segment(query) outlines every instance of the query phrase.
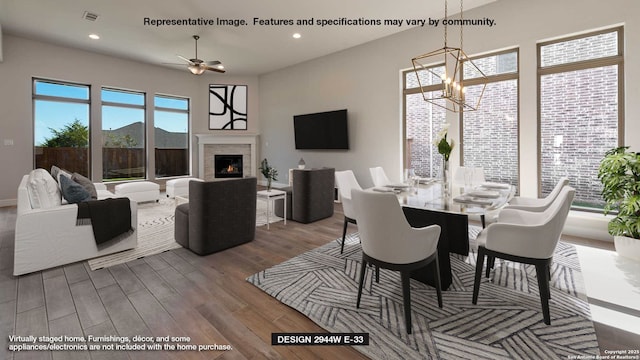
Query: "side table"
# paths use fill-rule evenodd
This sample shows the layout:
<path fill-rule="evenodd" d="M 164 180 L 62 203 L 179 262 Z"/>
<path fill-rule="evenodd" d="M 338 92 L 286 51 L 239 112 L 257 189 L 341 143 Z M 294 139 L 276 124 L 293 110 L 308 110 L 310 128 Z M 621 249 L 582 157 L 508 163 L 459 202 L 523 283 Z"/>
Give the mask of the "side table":
<path fill-rule="evenodd" d="M 286 216 L 287 212 L 286 205 L 287 205 L 286 192 L 281 190 L 272 189 L 270 190 L 262 190 L 257 192 L 257 197 L 266 200 L 267 204 L 267 229 L 270 229 L 269 214 L 273 212 L 274 200 L 283 199 L 284 201 L 284 222 L 285 226 L 287 221 Z"/>

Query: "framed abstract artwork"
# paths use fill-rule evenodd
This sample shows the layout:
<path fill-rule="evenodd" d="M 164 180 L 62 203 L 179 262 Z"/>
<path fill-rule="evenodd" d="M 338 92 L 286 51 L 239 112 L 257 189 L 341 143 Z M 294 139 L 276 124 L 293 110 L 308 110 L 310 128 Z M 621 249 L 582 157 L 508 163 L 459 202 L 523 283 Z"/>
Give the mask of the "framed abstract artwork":
<path fill-rule="evenodd" d="M 210 84 L 209 89 L 209 130 L 247 130 L 247 85 Z"/>

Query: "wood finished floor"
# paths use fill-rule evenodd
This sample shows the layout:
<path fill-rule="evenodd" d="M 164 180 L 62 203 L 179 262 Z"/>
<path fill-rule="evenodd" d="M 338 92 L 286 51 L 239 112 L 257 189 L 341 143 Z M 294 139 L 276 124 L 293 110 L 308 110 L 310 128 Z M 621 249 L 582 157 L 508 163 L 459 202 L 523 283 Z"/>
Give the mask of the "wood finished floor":
<path fill-rule="evenodd" d="M 300 313 L 282 304 L 245 281 L 246 277 L 309 250 L 334 240 L 341 235 L 342 223 L 341 205 L 336 205 L 335 216 L 310 224 L 300 224 L 293 222 L 272 224 L 270 231 L 264 226 L 257 229 L 255 241 L 202 258 L 182 248 L 105 269 L 90 271 L 85 261 L 18 277 L 12 277 L 14 236 L 16 208 L 0 208 L 0 359 L 221 359 L 367 359 L 351 347 L 327 346 L 271 346 L 271 334 L 275 332 L 325 332 Z M 230 344 L 233 351 L 187 352 L 168 351 L 126 352 L 121 351 L 61 352 L 8 352 L 8 338 L 10 334 L 57 335 L 184 336 L 189 336 L 194 344 Z M 638 336 L 596 323 L 596 330 L 601 349 L 637 349 Z M 605 248 L 613 248 L 609 244 L 570 238 L 572 242 Z M 350 225 L 350 232 L 356 228 Z"/>

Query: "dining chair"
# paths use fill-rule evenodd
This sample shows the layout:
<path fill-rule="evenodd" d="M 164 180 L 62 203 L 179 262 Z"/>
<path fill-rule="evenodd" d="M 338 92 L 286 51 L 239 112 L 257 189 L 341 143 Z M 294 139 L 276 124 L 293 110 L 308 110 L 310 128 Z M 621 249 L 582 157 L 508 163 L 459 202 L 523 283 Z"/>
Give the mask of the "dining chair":
<path fill-rule="evenodd" d="M 343 232 L 342 236 L 341 253 L 343 253 L 344 249 L 345 240 L 348 223 L 357 224 L 356 219 L 355 212 L 352 205 L 351 194 L 352 189 L 362 190 L 352 170 L 347 170 L 343 171 L 335 171 L 335 181 L 339 191 L 343 208 L 344 217 Z"/>
<path fill-rule="evenodd" d="M 561 177 L 554 188 L 546 197 L 542 198 L 515 197 L 511 199 L 505 209 L 514 209 L 530 211 L 539 212 L 546 210 L 554 201 L 564 187 L 569 185 L 569 181 L 568 177 Z"/>
<path fill-rule="evenodd" d="M 472 303 L 477 304 L 484 260 L 485 256 L 492 258 L 499 258 L 535 266 L 539 291 L 545 324 L 550 325 L 549 299 L 551 295 L 549 286 L 550 278 L 550 268 L 554 252 L 560 237 L 570 209 L 575 193 L 575 189 L 569 186 L 564 186 L 556 199 L 547 209 L 541 212 L 535 212 L 511 209 L 504 209 L 500 214 L 497 223 L 492 223 L 477 236 L 478 254 L 475 275 Z M 490 276 L 488 270 L 486 276 Z"/>
<path fill-rule="evenodd" d="M 410 279 L 412 271 L 430 266 L 434 272 L 435 284 L 438 302 L 438 306 L 442 309 L 442 299 L 440 278 L 437 253 L 437 248 L 441 229 L 439 225 L 431 225 L 420 228 L 413 228 L 406 219 L 396 196 L 390 193 L 382 193 L 353 189 L 352 194 L 353 205 L 358 217 L 358 225 L 362 248 L 362 260 L 356 307 L 359 308 L 367 264 L 372 264 L 376 266 L 376 272 L 381 268 L 399 271 L 401 275 L 406 332 L 410 335 L 412 331 L 411 317 Z M 376 282 L 380 281 L 377 275 Z"/>
<path fill-rule="evenodd" d="M 469 186 L 467 185 L 475 186 L 480 184 L 486 181 L 483 167 L 470 167 L 460 166 L 455 170 L 453 181 L 454 185 L 463 186 Z"/>
<path fill-rule="evenodd" d="M 369 169 L 373 183 L 375 187 L 382 187 L 391 184 L 391 182 L 387 176 L 383 168 L 381 167 L 373 167 Z"/>

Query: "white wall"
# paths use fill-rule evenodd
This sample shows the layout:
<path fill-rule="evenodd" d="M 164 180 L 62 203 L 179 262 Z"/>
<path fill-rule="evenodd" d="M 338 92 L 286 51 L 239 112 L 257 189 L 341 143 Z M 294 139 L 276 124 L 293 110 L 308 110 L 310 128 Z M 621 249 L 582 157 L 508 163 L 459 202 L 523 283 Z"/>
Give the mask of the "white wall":
<path fill-rule="evenodd" d="M 236 77 L 212 73 L 201 76 L 194 76 L 184 69 L 173 70 L 163 67 L 145 64 L 9 35 L 5 32 L 3 40 L 4 60 L 0 65 L 0 169 L 0 206 L 15 204 L 16 192 L 21 177 L 33 168 L 33 148 L 32 77 L 56 79 L 91 85 L 92 104 L 91 108 L 92 124 L 96 130 L 101 125 L 100 91 L 101 85 L 147 92 L 147 107 L 153 106 L 153 94 L 158 93 L 183 96 L 191 98 L 191 134 L 216 132 L 208 130 L 208 84 L 213 83 L 249 85 L 249 132 L 259 132 L 258 77 Z M 99 179 L 101 172 L 101 153 L 98 148 L 92 154 L 92 168 L 95 179 Z M 198 175 L 196 137 L 191 136 L 193 163 L 193 174 Z M 100 132 L 92 131 L 93 143 L 100 144 Z M 147 118 L 148 133 L 152 128 L 152 112 L 148 112 L 151 119 Z M 13 140 L 13 146 L 4 145 L 5 139 Z M 154 149 L 151 140 L 147 145 L 147 149 Z M 149 163 L 154 162 L 153 156 L 149 156 Z"/>
<path fill-rule="evenodd" d="M 402 109 L 400 70 L 410 68 L 412 57 L 443 46 L 442 28 L 417 28 L 321 58 L 261 76 L 260 89 L 262 132 L 262 152 L 282 174 L 295 165 L 300 157 L 304 157 L 309 167 L 330 166 L 337 170 L 352 169 L 362 186 L 372 186 L 367 168 L 382 165 L 393 179 L 400 180 L 402 169 L 401 113 Z M 625 143 L 640 151 L 640 128 L 640 87 L 636 86 L 640 80 L 640 3 L 636 0 L 615 0 L 604 2 L 597 0 L 508 0 L 503 0 L 465 13 L 465 18 L 490 18 L 496 21 L 495 27 L 466 27 L 464 34 L 464 50 L 471 55 L 513 47 L 520 48 L 520 191 L 523 196 L 537 196 L 537 76 L 536 43 L 553 38 L 619 24 L 625 24 L 625 96 L 626 102 Z M 348 108 L 351 150 L 343 152 L 325 151 L 295 151 L 293 137 L 292 116 L 296 114 L 338 109 Z M 450 114 L 451 134 L 459 143 L 456 115 Z M 458 38 L 457 29 L 449 27 L 450 45 L 455 45 Z M 453 166 L 459 165 L 459 152 L 457 147 L 452 156 Z M 287 182 L 283 175 L 279 182 Z"/>

